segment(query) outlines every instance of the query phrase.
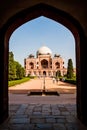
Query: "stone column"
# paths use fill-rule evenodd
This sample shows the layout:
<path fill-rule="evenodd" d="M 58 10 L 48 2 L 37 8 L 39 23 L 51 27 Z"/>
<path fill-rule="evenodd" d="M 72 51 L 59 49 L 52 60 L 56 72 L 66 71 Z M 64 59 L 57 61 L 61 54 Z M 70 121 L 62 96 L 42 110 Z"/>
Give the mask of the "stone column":
<path fill-rule="evenodd" d="M 4 33 L 4 29 L 0 30 L 0 123 L 1 123 L 6 119 L 8 118 L 8 43 L 6 43 L 4 36 L 5 36 Z"/>
<path fill-rule="evenodd" d="M 77 109 L 77 115 L 80 120 L 86 125 L 87 125 L 87 46 L 86 48 L 87 44 L 87 37 L 85 37 L 83 32 L 82 31 L 81 29 L 80 32 L 80 42 L 77 42 L 76 49 L 77 50 L 76 53 L 76 65 L 77 81 L 77 93 L 76 97 Z"/>

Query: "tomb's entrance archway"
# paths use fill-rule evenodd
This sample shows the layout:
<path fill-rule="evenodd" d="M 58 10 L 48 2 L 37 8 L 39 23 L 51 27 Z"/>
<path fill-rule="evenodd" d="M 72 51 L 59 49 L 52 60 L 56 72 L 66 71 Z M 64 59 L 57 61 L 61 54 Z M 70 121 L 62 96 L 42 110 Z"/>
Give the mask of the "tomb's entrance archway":
<path fill-rule="evenodd" d="M 1 41 L 0 48 L 0 59 L 1 57 L 0 72 L 1 77 L 0 79 L 0 83 L 1 89 L 0 87 L 1 92 L 0 97 L 0 123 L 4 121 L 8 116 L 8 59 L 9 43 L 9 39 L 14 30 L 26 22 L 40 16 L 44 16 L 52 19 L 62 24 L 68 28 L 73 34 L 75 39 L 76 51 L 76 64 L 77 82 L 77 105 L 77 115 L 80 120 L 85 124 L 87 124 L 87 86 L 86 88 L 87 84 L 85 81 L 87 81 L 87 77 L 83 75 L 87 72 L 87 67 L 86 58 L 87 60 L 86 53 L 86 42 L 87 40 L 85 36 L 82 28 L 77 20 L 73 18 L 73 13 L 71 17 L 71 15 L 69 15 L 69 10 L 67 10 L 67 13 L 63 11 L 53 7 L 46 4 L 40 3 L 42 4 L 37 4 L 34 6 L 32 6 L 21 11 L 19 11 L 10 17 L 0 30 L 0 43 Z M 63 5 L 61 5 L 62 7 L 63 9 Z M 67 8 L 67 5 L 66 6 Z"/>
<path fill-rule="evenodd" d="M 43 71 L 43 75 L 46 76 L 46 71 Z"/>
<path fill-rule="evenodd" d="M 43 69 L 49 68 L 48 67 L 48 61 L 44 59 L 41 61 L 42 70 Z"/>

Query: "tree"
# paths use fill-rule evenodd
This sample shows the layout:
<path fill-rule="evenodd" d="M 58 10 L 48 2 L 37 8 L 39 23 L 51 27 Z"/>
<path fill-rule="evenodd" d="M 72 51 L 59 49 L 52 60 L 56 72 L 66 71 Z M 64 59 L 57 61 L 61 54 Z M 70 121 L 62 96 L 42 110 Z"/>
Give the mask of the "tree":
<path fill-rule="evenodd" d="M 59 78 L 57 77 L 61 77 L 61 72 L 59 71 L 56 72 L 56 77 Z"/>
<path fill-rule="evenodd" d="M 8 80 L 12 80 L 19 79 L 23 78 L 25 75 L 25 71 L 23 67 L 22 67 L 20 63 L 14 60 L 14 56 L 13 52 L 9 52 L 9 69 L 8 76 Z"/>
<path fill-rule="evenodd" d="M 72 59 L 69 59 L 68 61 L 67 74 L 67 78 L 71 78 L 69 79 L 73 78 L 73 64 Z"/>
<path fill-rule="evenodd" d="M 20 62 L 15 61 L 16 69 L 16 78 L 19 79 L 23 78 L 24 76 L 24 69 L 21 65 L 21 64 L 18 63 Z"/>
<path fill-rule="evenodd" d="M 8 76 L 9 81 L 10 80 L 14 80 L 16 77 L 16 68 L 14 62 L 14 57 L 13 52 L 9 52 L 9 67 L 8 71 L 9 69 Z"/>

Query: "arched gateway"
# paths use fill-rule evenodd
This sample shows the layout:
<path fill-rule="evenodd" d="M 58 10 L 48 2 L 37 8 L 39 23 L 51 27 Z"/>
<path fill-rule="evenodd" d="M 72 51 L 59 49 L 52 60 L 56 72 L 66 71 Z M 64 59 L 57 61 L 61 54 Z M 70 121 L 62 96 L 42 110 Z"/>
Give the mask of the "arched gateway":
<path fill-rule="evenodd" d="M 0 69 L 0 123 L 7 119 L 8 115 L 8 63 L 9 39 L 14 30 L 20 26 L 24 23 L 35 18 L 40 16 L 44 16 L 52 19 L 58 22 L 59 22 L 68 28 L 73 34 L 75 38 L 76 50 L 76 63 L 77 83 L 77 96 L 76 100 L 77 112 L 77 116 L 83 123 L 87 125 L 87 80 L 87 76 L 85 76 L 85 73 L 87 73 L 87 60 L 86 62 L 87 57 L 86 53 L 87 51 L 86 47 L 87 41 L 87 36 L 86 38 L 87 31 L 86 24 L 87 26 L 87 21 L 85 16 L 84 13 L 87 12 L 86 4 L 79 2 L 77 5 L 76 1 L 72 0 L 73 1 L 69 3 L 69 1 L 65 3 L 61 1 L 55 1 L 50 0 L 50 1 L 41 0 L 39 3 L 39 0 L 38 0 L 34 2 L 34 1 L 31 2 L 27 0 L 23 2 L 24 1 L 19 1 L 17 2 L 17 6 L 13 6 L 16 4 L 14 0 L 11 2 L 10 3 L 6 1 L 4 0 L 5 2 L 1 2 L 0 5 L 0 9 L 1 9 L 0 13 L 1 15 L 0 19 L 2 20 L 0 23 Z M 7 9 L 8 10 L 3 10 L 4 8 L 4 6 L 6 6 L 5 9 Z M 80 12 L 81 9 L 82 12 Z"/>
<path fill-rule="evenodd" d="M 43 75 L 46 76 L 46 71 L 43 71 Z"/>

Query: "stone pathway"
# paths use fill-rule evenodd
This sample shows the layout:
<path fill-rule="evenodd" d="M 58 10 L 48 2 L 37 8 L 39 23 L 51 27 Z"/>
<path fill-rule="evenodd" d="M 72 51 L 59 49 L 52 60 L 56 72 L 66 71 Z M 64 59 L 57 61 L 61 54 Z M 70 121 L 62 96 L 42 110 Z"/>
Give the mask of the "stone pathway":
<path fill-rule="evenodd" d="M 19 94 L 14 92 L 14 91 L 18 92 L 22 90 L 22 92 L 26 90 L 33 89 L 41 89 L 43 86 L 43 80 L 41 79 L 37 79 L 35 80 L 21 84 L 22 85 L 17 85 L 13 87 L 9 88 L 9 117 L 4 123 L 0 125 L 0 130 L 49 130 L 87 130 L 87 126 L 86 128 L 77 118 L 76 111 L 76 93 L 72 94 L 62 94 L 59 96 L 28 96 L 27 93 L 21 93 Z M 53 88 L 60 87 L 64 88 L 62 87 L 73 89 L 71 88 L 76 89 L 76 86 L 70 86 L 70 84 L 65 84 L 62 82 L 57 83 L 59 84 L 53 84 L 51 79 L 46 79 L 46 87 L 48 87 L 48 89 Z"/>
<path fill-rule="evenodd" d="M 33 103 L 48 104 L 66 104 L 70 103 L 71 104 L 75 104 L 76 102 L 76 93 L 72 94 L 71 93 L 69 94 L 60 94 L 60 96 L 54 96 L 56 95 L 48 96 L 28 96 L 28 91 L 32 89 L 32 90 L 36 89 L 34 90 L 39 90 L 40 88 L 40 91 L 43 87 L 43 78 L 38 79 L 37 77 L 37 79 L 33 79 L 25 83 L 11 87 L 9 87 L 9 104 L 28 104 Z M 53 84 L 52 78 L 46 78 L 46 82 L 45 80 L 46 85 L 46 89 L 51 89 L 49 90 L 54 89 L 58 91 L 58 93 L 60 93 L 59 90 L 61 88 L 65 90 L 67 90 L 67 88 L 69 89 L 76 90 L 76 86 L 75 85 L 67 84 L 69 83 L 64 83 L 59 81 L 57 85 L 57 83 Z"/>
<path fill-rule="evenodd" d="M 87 130 L 87 128 L 82 125 L 79 121 L 76 116 L 76 106 L 74 103 L 73 105 L 69 104 L 63 105 L 65 104 L 35 104 L 31 103 L 33 104 L 13 104 L 9 105 L 9 117 L 7 121 L 3 123 L 0 127 L 0 130 L 49 130 L 47 129 L 52 130 Z"/>
<path fill-rule="evenodd" d="M 28 104 L 35 103 L 39 104 L 37 103 L 42 104 L 76 104 L 76 94 L 61 94 L 58 96 L 53 95 L 51 96 L 37 96 L 39 95 L 35 96 L 28 96 L 26 92 L 26 94 L 10 94 L 9 92 L 9 104 Z"/>
<path fill-rule="evenodd" d="M 30 90 L 33 89 L 31 90 L 36 89 L 34 90 L 39 89 L 43 89 L 43 87 L 44 83 L 43 78 L 39 78 L 41 79 L 37 78 L 35 79 L 31 79 L 31 80 L 21 84 L 10 87 L 9 86 L 9 91 L 16 90 Z M 58 83 L 53 83 L 52 78 L 45 78 L 45 88 L 47 89 L 51 89 L 55 88 L 53 89 L 58 88 L 65 88 L 68 89 L 66 88 L 71 89 L 76 89 L 76 85 L 73 85 L 59 81 Z"/>

